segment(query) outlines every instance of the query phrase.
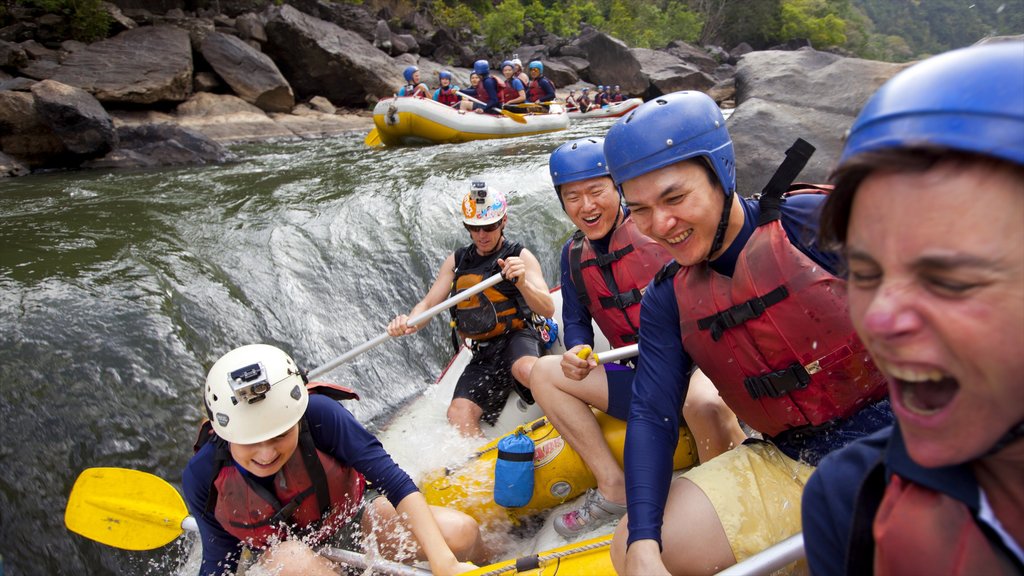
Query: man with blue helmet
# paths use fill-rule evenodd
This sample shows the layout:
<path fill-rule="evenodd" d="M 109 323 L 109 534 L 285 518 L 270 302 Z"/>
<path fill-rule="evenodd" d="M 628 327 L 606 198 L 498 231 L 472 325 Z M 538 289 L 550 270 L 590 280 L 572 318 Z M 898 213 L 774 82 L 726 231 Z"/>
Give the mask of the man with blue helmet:
<path fill-rule="evenodd" d="M 539 61 L 535 60 L 530 62 L 528 65 L 530 79 L 527 89 L 527 101 L 533 103 L 548 103 L 552 101 L 556 98 L 556 93 L 555 88 L 552 82 L 544 76 L 544 65 Z"/>
<path fill-rule="evenodd" d="M 620 197 L 608 173 L 601 138 L 585 138 L 565 143 L 552 153 L 548 166 L 562 208 L 578 229 L 563 248 L 561 257 L 562 315 L 563 337 L 567 351 L 561 357 L 551 356 L 538 359 L 531 375 L 531 391 L 546 415 L 568 444 L 575 449 L 595 476 L 597 487 L 589 491 L 582 505 L 554 519 L 556 532 L 568 538 L 596 528 L 603 522 L 625 514 L 626 493 L 623 471 L 605 442 L 590 405 L 623 421 L 628 417 L 634 371 L 629 365 L 612 364 L 599 366 L 587 353 L 594 346 L 593 320 L 615 348 L 637 343 L 641 294 L 657 272 L 671 260 L 667 250 L 640 233 L 620 201 Z M 723 403 L 711 383 L 698 372 L 692 380 L 683 414 L 698 445 L 699 459 L 705 461 L 742 442 L 745 436 L 734 415 Z"/>
<path fill-rule="evenodd" d="M 828 456 L 809 480 L 802 504 L 808 565 L 815 574 L 1024 574 L 1024 363 L 1024 91 L 1024 44 L 1018 41 L 962 48 L 919 62 L 892 78 L 870 99 L 851 128 L 833 180 L 836 188 L 823 210 L 822 236 L 845 247 L 849 270 L 849 309 L 854 327 L 887 380 L 897 424 Z"/>
<path fill-rule="evenodd" d="M 420 75 L 418 67 L 414 66 L 409 66 L 404 69 L 403 75 L 407 83 L 399 89 L 398 96 L 403 97 L 407 96 L 430 97 L 430 91 L 426 84 L 420 82 Z"/>
<path fill-rule="evenodd" d="M 790 183 L 806 162 L 811 145 L 798 140 L 758 201 L 737 195 L 734 150 L 720 108 L 702 92 L 679 92 L 652 99 L 615 123 L 607 134 L 604 149 L 609 168 L 640 231 L 664 246 L 675 261 L 656 277 L 643 296 L 640 318 L 640 354 L 624 449 L 629 521 L 618 524 L 611 555 L 620 574 L 714 573 L 800 531 L 799 501 L 803 485 L 820 458 L 852 440 L 878 430 L 892 421 L 883 377 L 868 359 L 846 313 L 845 281 L 836 275 L 838 259 L 815 242 L 822 193 L 803 193 L 785 197 Z M 764 440 L 750 440 L 673 480 L 671 465 L 690 368 L 697 364 L 739 419 L 763 436 Z"/>

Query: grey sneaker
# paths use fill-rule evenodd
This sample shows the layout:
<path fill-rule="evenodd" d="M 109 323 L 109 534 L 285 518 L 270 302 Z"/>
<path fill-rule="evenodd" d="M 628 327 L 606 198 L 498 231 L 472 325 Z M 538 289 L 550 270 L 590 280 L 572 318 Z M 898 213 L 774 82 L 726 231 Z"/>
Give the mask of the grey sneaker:
<path fill-rule="evenodd" d="M 554 527 L 557 533 L 563 537 L 570 538 L 595 529 L 606 522 L 623 516 L 627 510 L 627 506 L 609 502 L 595 487 L 587 491 L 583 503 L 576 509 L 561 515 L 554 520 Z"/>

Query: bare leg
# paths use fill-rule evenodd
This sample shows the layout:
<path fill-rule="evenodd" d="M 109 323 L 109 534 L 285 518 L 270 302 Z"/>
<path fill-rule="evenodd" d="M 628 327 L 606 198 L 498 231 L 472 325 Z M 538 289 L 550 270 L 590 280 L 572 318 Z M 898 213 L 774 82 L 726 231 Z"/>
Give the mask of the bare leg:
<path fill-rule="evenodd" d="M 723 527 L 711 502 L 699 487 L 685 478 L 679 478 L 672 483 L 666 504 L 662 534 L 662 548 L 661 559 L 669 572 L 676 576 L 714 574 L 736 563 L 735 558 Z M 628 520 L 624 519 L 619 524 L 614 535 L 611 550 L 613 563 L 618 574 L 629 574 L 637 559 L 631 556 L 627 566 L 626 545 L 628 534 Z"/>
<path fill-rule="evenodd" d="M 531 389 L 536 400 L 553 426 L 581 457 L 596 478 L 599 490 L 606 499 L 617 504 L 626 504 L 624 474 L 605 441 L 599 425 L 588 404 L 604 411 L 608 406 L 607 377 L 604 368 L 593 369 L 587 377 L 580 381 L 568 379 L 563 373 L 558 356 L 546 356 L 537 360 L 531 376 Z"/>
<path fill-rule="evenodd" d="M 257 564 L 248 572 L 256 574 L 264 573 L 276 576 L 336 576 L 339 568 L 333 563 L 318 554 L 302 541 L 298 540 L 287 540 L 274 546 L 262 554 Z"/>
<path fill-rule="evenodd" d="M 454 398 L 450 404 L 447 413 L 447 420 L 458 430 L 461 435 L 472 438 L 480 438 L 484 437 L 483 433 L 480 427 L 480 419 L 483 415 L 483 411 L 481 407 L 467 398 Z"/>
<path fill-rule="evenodd" d="M 363 535 L 372 534 L 383 556 L 401 561 L 408 560 L 413 554 L 417 560 L 426 560 L 425 555 L 401 516 L 386 498 L 380 497 L 370 503 L 362 521 Z M 487 561 L 478 525 L 471 517 L 459 511 L 437 506 L 430 506 L 431 510 L 445 540 L 451 550 L 460 561 L 482 563 Z"/>
<path fill-rule="evenodd" d="M 703 463 L 720 454 L 742 443 L 746 438 L 735 415 L 728 407 L 709 378 L 697 369 L 690 378 L 689 386 L 683 409 L 683 415 L 688 427 L 696 442 L 699 461 Z"/>
<path fill-rule="evenodd" d="M 531 372 L 539 358 L 532 356 L 523 356 L 518 359 L 512 364 L 511 371 L 514 378 L 525 387 L 531 388 Z"/>

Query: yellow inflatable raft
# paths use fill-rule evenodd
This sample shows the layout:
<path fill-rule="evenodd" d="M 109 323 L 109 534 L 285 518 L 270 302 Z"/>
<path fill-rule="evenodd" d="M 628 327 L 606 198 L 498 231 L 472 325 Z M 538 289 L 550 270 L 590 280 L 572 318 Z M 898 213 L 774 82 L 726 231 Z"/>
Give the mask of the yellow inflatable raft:
<path fill-rule="evenodd" d="M 412 97 L 397 97 L 380 100 L 374 108 L 373 119 L 381 142 L 386 145 L 431 144 L 458 143 L 476 140 L 532 135 L 563 130 L 569 126 L 569 117 L 560 106 L 551 106 L 551 113 L 514 115 L 521 123 L 510 117 L 469 112 L 463 113 L 431 99 Z"/>
<path fill-rule="evenodd" d="M 421 490 L 429 503 L 462 511 L 474 517 L 485 528 L 496 521 L 509 520 L 515 522 L 522 518 L 542 512 L 575 498 L 596 485 L 596 480 L 575 450 L 567 444 L 546 418 L 541 418 L 523 427 L 535 444 L 534 461 L 534 491 L 530 501 L 523 507 L 507 509 L 495 503 L 493 498 L 494 472 L 500 438 L 493 440 L 482 448 L 465 464 L 455 469 L 440 470 L 427 475 L 421 485 Z M 606 441 L 621 466 L 627 423 L 594 410 Z M 674 456 L 674 469 L 686 468 L 697 464 L 696 446 L 687 428 L 682 427 Z"/>

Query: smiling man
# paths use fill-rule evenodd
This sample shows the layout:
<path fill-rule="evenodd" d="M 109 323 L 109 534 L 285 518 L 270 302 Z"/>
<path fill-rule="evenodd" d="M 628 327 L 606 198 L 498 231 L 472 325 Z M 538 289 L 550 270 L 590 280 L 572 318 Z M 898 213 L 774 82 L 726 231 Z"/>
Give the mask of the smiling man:
<path fill-rule="evenodd" d="M 244 547 L 255 553 L 257 566 L 279 576 L 338 574 L 339 567 L 314 552 L 317 546 L 361 547 L 363 537 L 373 537 L 383 554 L 392 558 L 408 549 L 403 527 L 412 532 L 418 557 L 428 559 L 433 573 L 454 574 L 472 568 L 455 557 L 480 560 L 479 530 L 475 521 L 461 512 L 429 506 L 410 478 L 392 460 L 380 444 L 337 399 L 355 398 L 352 392 L 329 384 L 309 384 L 290 356 L 276 347 L 259 344 L 239 347 L 222 356 L 210 370 L 202 391 L 210 421 L 203 427 L 197 447 L 183 474 L 183 493 L 190 512 L 197 521 L 202 549 L 201 576 L 235 573 Z M 384 498 L 364 499 L 367 479 Z"/>
<path fill-rule="evenodd" d="M 897 425 L 828 456 L 809 481 L 804 497 L 804 532 L 809 565 L 815 574 L 1024 574 L 1024 264 L 1024 43 L 1010 42 L 960 49 L 918 63 L 893 78 L 874 95 L 853 125 L 834 177 L 837 189 L 824 210 L 823 235 L 844 246 L 849 265 L 849 299 L 852 322 L 888 382 Z"/>
<path fill-rule="evenodd" d="M 538 260 L 519 243 L 507 240 L 504 234 L 507 218 L 507 202 L 504 194 L 480 182 L 473 182 L 461 205 L 464 225 L 472 240 L 471 244 L 458 249 L 445 259 L 430 290 L 408 315 L 398 315 L 388 324 L 387 333 L 395 337 L 414 333 L 427 324 L 408 326 L 408 319 L 440 303 L 457 291 L 463 291 L 500 272 L 505 280 L 456 306 L 453 321 L 458 338 L 471 341 L 473 357 L 459 378 L 447 415 L 448 421 L 465 436 L 481 437 L 480 420 L 493 424 L 501 413 L 510 392 L 514 389 L 532 404 L 533 400 L 528 391 L 530 374 L 536 361 L 543 353 L 543 344 L 532 323 L 532 314 L 548 317 L 554 315 L 554 306 Z"/>
<path fill-rule="evenodd" d="M 623 471 L 605 441 L 590 405 L 623 421 L 628 417 L 635 371 L 630 364 L 598 365 L 591 357 L 579 357 L 583 349 L 594 345 L 593 320 L 614 347 L 628 346 L 638 341 L 641 295 L 657 272 L 671 260 L 665 248 L 642 234 L 621 204 L 621 198 L 608 173 L 601 138 L 585 138 L 563 144 L 550 156 L 549 167 L 555 190 L 564 211 L 578 229 L 563 248 L 561 257 L 562 323 L 566 352 L 560 357 L 551 356 L 539 359 L 531 376 L 531 389 L 535 398 L 560 434 L 577 452 L 595 476 L 597 484 L 578 507 L 555 518 L 554 528 L 567 538 L 596 528 L 606 521 L 619 517 L 626 512 L 626 491 Z M 736 419 L 707 379 L 698 371 L 693 375 L 682 413 L 696 442 L 700 462 L 706 461 L 740 443 L 746 438 Z"/>
<path fill-rule="evenodd" d="M 660 274 L 644 294 L 640 316 L 640 356 L 628 423 L 625 463 L 629 521 L 618 524 L 611 555 L 619 574 L 705 574 L 717 572 L 800 531 L 799 505 L 803 484 L 821 457 L 852 440 L 878 430 L 892 421 L 883 377 L 868 360 L 845 311 L 845 281 L 835 275 L 837 258 L 816 245 L 817 219 L 824 194 L 783 195 L 803 163 L 784 162 L 761 201 L 741 198 L 737 192 L 733 148 L 721 111 L 712 99 L 700 92 L 679 92 L 650 100 L 612 126 L 603 145 L 608 166 L 640 231 L 662 245 L 675 261 Z M 750 440 L 673 480 L 671 466 L 681 406 L 687 393 L 689 371 L 695 363 L 711 380 L 735 415 L 765 438 Z"/>

